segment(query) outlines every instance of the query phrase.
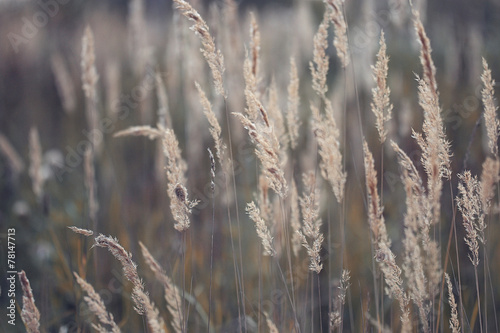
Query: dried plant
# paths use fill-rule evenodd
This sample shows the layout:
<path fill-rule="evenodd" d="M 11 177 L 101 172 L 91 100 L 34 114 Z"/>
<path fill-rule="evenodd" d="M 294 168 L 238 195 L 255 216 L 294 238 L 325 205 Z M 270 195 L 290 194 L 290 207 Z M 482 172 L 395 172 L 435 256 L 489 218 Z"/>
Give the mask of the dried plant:
<path fill-rule="evenodd" d="M 424 111 L 424 115 L 423 134 L 413 131 L 413 135 L 422 150 L 422 162 L 428 177 L 427 186 L 429 201 L 433 204 L 432 209 L 433 213 L 431 225 L 439 222 L 441 205 L 440 200 L 442 189 L 442 177 L 450 179 L 451 175 L 450 163 L 451 157 L 450 148 L 450 144 L 447 140 L 440 113 L 441 112 L 437 95 L 433 94 L 429 86 L 426 81 L 417 77 L 419 96 L 419 103 Z"/>
<path fill-rule="evenodd" d="M 318 109 L 315 106 L 311 105 L 312 115 L 313 115 L 312 122 L 313 131 L 316 137 L 319 149 L 318 150 L 321 157 L 320 168 L 322 176 L 329 182 L 338 202 L 342 202 L 344 195 L 344 188 L 347 176 L 343 169 L 342 160 L 342 156 L 340 150 L 339 138 L 340 134 L 333 116 L 333 112 L 330 101 L 326 100 L 326 114 L 324 115 L 320 114 Z"/>
<path fill-rule="evenodd" d="M 252 92 L 256 94 L 260 79 L 259 72 L 260 59 L 259 59 L 261 39 L 259 27 L 254 13 L 252 11 L 250 14 L 250 54 L 251 73 L 254 80 L 254 84 Z"/>
<path fill-rule="evenodd" d="M 195 83 L 196 87 L 198 91 L 200 98 L 201 105 L 203 106 L 205 116 L 206 116 L 208 121 L 211 126 L 209 130 L 215 144 L 216 155 L 222 167 L 225 165 L 225 156 L 226 146 L 223 141 L 221 133 L 222 133 L 221 127 L 218 120 L 206 95 L 200 86 L 196 81 Z"/>
<path fill-rule="evenodd" d="M 286 118 L 287 125 L 290 145 L 293 150 L 297 148 L 299 133 L 300 122 L 299 113 L 300 98 L 299 95 L 299 80 L 296 63 L 294 58 L 290 58 L 290 81 L 288 87 L 288 100 Z"/>
<path fill-rule="evenodd" d="M 401 178 L 405 189 L 406 197 L 406 211 L 404 219 L 404 253 L 403 268 L 407 281 L 409 295 L 414 304 L 417 306 L 420 319 L 424 331 L 428 331 L 428 319 L 430 292 L 434 293 L 441 276 L 441 271 L 437 249 L 434 241 L 430 240 L 428 232 L 429 232 L 428 223 L 431 217 L 430 206 L 423 184 L 418 172 L 410 158 L 391 140 L 391 145 L 397 154 L 402 173 Z M 434 268 L 434 272 L 427 268 L 427 274 L 425 266 Z M 427 256 L 424 264 L 424 256 Z M 431 273 L 432 277 L 428 278 Z"/>
<path fill-rule="evenodd" d="M 23 269 L 22 271 L 18 273 L 19 280 L 23 291 L 23 295 L 22 299 L 23 301 L 23 305 L 21 313 L 21 318 L 23 322 L 28 333 L 40 333 L 40 314 L 38 309 L 35 304 L 35 302 L 30 283 Z"/>
<path fill-rule="evenodd" d="M 326 83 L 327 76 L 329 68 L 329 58 L 326 53 L 328 46 L 328 37 L 329 17 L 328 12 L 325 11 L 322 21 L 317 32 L 314 36 L 313 53 L 313 62 L 309 63 L 313 81 L 312 86 L 314 90 L 322 99 L 326 99 L 325 95 L 328 90 Z"/>
<path fill-rule="evenodd" d="M 500 160 L 487 157 L 482 166 L 482 171 L 480 181 L 481 186 L 480 193 L 481 204 L 483 209 L 483 214 L 489 214 L 491 207 L 491 201 L 495 194 L 495 189 L 497 185 L 500 180 Z"/>
<path fill-rule="evenodd" d="M 372 240 L 376 250 L 383 244 L 388 247 L 390 247 L 390 242 L 387 233 L 383 213 L 383 207 L 381 207 L 380 200 L 378 193 L 377 182 L 377 173 L 374 166 L 374 160 L 365 140 L 363 143 L 366 184 L 368 208 L 368 217 L 370 228 L 372 232 L 373 238 Z"/>
<path fill-rule="evenodd" d="M 319 274 L 323 267 L 321 260 L 320 252 L 324 237 L 320 230 L 321 229 L 322 221 L 319 215 L 319 199 L 315 184 L 315 177 L 310 174 L 304 174 L 303 176 L 305 188 L 311 191 L 300 198 L 300 203 L 302 219 L 302 226 L 300 230 L 295 232 L 300 238 L 302 245 L 306 248 L 310 261 L 309 268 L 310 270 Z M 308 244 L 310 240 L 313 244 Z"/>
<path fill-rule="evenodd" d="M 150 126 L 144 125 L 146 126 L 136 126 L 130 127 L 124 130 L 119 131 L 114 134 L 113 137 L 138 136 L 144 136 L 151 140 L 158 139 L 156 138 L 161 138 L 163 134 L 161 130 Z"/>
<path fill-rule="evenodd" d="M 252 92 L 249 92 L 247 87 L 246 92 L 250 98 L 250 101 L 247 101 L 248 107 L 245 112 L 250 115 L 257 113 L 261 115 L 262 121 L 252 121 L 250 116 L 246 116 L 240 113 L 233 113 L 241 122 L 247 130 L 251 140 L 256 145 L 255 153 L 262 164 L 262 171 L 269 181 L 271 187 L 276 193 L 282 197 L 286 196 L 288 188 L 282 167 L 279 154 L 280 150 L 280 145 L 273 128 L 269 120 L 267 112 L 264 108 L 261 103 Z"/>
<path fill-rule="evenodd" d="M 492 154 L 496 157 L 498 157 L 498 138 L 500 135 L 500 122 L 496 116 L 496 112 L 498 108 L 495 104 L 494 91 L 495 81 L 492 79 L 491 72 L 485 59 L 483 57 L 482 61 L 483 65 L 483 73 L 481 77 L 483 84 L 482 95 L 482 99 L 484 106 L 484 117 L 488 138 L 488 145 Z"/>
<path fill-rule="evenodd" d="M 474 266 L 477 267 L 479 260 L 479 253 L 478 234 L 477 234 L 479 223 L 479 219 L 481 215 L 480 184 L 476 177 L 471 175 L 470 171 L 466 171 L 458 176 L 461 181 L 458 186 L 459 194 L 457 201 L 458 208 L 463 217 L 463 222 L 466 232 L 465 241 L 469 247 L 470 253 L 469 258 Z"/>
<path fill-rule="evenodd" d="M 280 101 L 277 84 L 275 79 L 273 76 L 270 86 L 268 94 L 267 109 L 269 115 L 269 119 L 276 136 L 279 142 L 280 146 L 280 157 L 282 164 L 286 163 L 287 156 L 288 138 L 286 131 L 285 124 L 282 111 L 280 105 Z"/>
<path fill-rule="evenodd" d="M 95 61 L 94 38 L 93 32 L 89 26 L 86 26 L 82 41 L 81 67 L 82 75 L 82 87 L 84 91 L 86 99 L 86 114 L 89 127 L 91 131 L 96 130 L 98 127 L 97 92 L 97 82 L 99 78 L 96 68 Z"/>
<path fill-rule="evenodd" d="M 151 254 L 144 244 L 141 242 L 139 242 L 143 256 L 147 264 L 154 274 L 156 279 L 162 283 L 164 289 L 165 295 L 165 299 L 167 303 L 167 307 L 172 317 L 172 320 L 171 324 L 174 329 L 174 331 L 179 333 L 182 332 L 183 314 L 181 309 L 182 303 L 181 292 L 177 287 L 167 275 L 163 269 Z"/>
<path fill-rule="evenodd" d="M 401 319 L 403 327 L 408 327 L 409 323 L 409 308 L 408 310 L 409 301 L 408 296 L 404 290 L 401 275 L 402 271 L 395 261 L 395 256 L 390 248 L 390 241 L 387 234 L 383 213 L 383 207 L 381 209 L 377 186 L 377 174 L 375 170 L 373 157 L 368 148 L 366 141 L 364 141 L 364 160 L 366 180 L 368 209 L 368 216 L 370 227 L 372 232 L 375 251 L 375 257 L 381 269 L 384 274 L 384 278 L 387 285 L 386 291 L 389 296 L 398 300 L 402 314 Z"/>
<path fill-rule="evenodd" d="M 420 57 L 420 61 L 423 68 L 423 79 L 425 83 L 428 87 L 430 93 L 434 99 L 438 100 L 438 94 L 436 78 L 435 79 L 436 69 L 434 63 L 431 56 L 432 49 L 431 47 L 429 38 L 428 38 L 420 18 L 419 12 L 413 9 L 414 21 L 414 25 L 417 35 L 417 39 L 421 46 Z"/>
<path fill-rule="evenodd" d="M 350 272 L 344 269 L 342 272 L 340 283 L 338 294 L 334 302 L 334 311 L 329 313 L 329 326 L 330 332 L 333 332 L 342 325 L 343 320 L 342 315 L 342 309 L 345 303 L 346 295 L 347 295 L 347 291 L 350 285 Z"/>
<path fill-rule="evenodd" d="M 178 141 L 172 129 L 165 129 L 162 138 L 164 153 L 167 159 L 167 163 L 166 168 L 167 172 L 168 186 L 167 192 L 170 199 L 170 208 L 175 221 L 174 228 L 179 231 L 184 231 L 188 229 L 190 225 L 190 216 L 192 208 L 196 206 L 199 201 L 193 200 L 194 201 L 189 200 L 187 190 L 184 185 L 186 182 L 185 178 L 186 164 L 181 156 L 181 152 L 178 146 Z"/>
<path fill-rule="evenodd" d="M 80 234 L 86 236 L 92 236 L 94 232 L 91 230 L 79 228 L 75 226 L 68 226 L 69 229 L 78 234 Z"/>
<path fill-rule="evenodd" d="M 335 34 L 333 43 L 337 51 L 337 55 L 340 60 L 343 67 L 345 68 L 350 62 L 348 42 L 347 33 L 347 26 L 343 11 L 343 0 L 323 0 L 327 5 L 329 9 L 329 19 L 335 27 Z"/>
<path fill-rule="evenodd" d="M 99 320 L 99 325 L 92 324 L 92 327 L 97 331 L 103 333 L 111 332 L 113 333 L 117 333 L 122 332 L 114 320 L 113 315 L 107 311 L 106 307 L 102 299 L 98 293 L 94 289 L 91 284 L 88 283 L 75 272 L 74 271 L 74 275 L 78 284 L 79 284 L 83 291 L 89 295 L 84 297 L 85 302 L 86 302 L 89 309 Z M 104 327 L 101 325 L 105 325 Z"/>
<path fill-rule="evenodd" d="M 262 242 L 263 248 L 263 254 L 269 256 L 276 256 L 276 251 L 273 244 L 273 238 L 264 220 L 261 216 L 260 211 L 253 201 L 251 203 L 247 204 L 246 211 L 250 218 L 255 224 L 257 233 Z"/>
<path fill-rule="evenodd" d="M 95 238 L 95 246 L 107 248 L 111 253 L 122 265 L 124 277 L 131 282 L 133 287 L 132 292 L 132 299 L 134 303 L 134 309 L 138 314 L 146 316 L 148 326 L 151 331 L 157 333 L 164 333 L 164 324 L 163 320 L 159 315 L 159 313 L 153 302 L 150 300 L 149 296 L 145 291 L 143 281 L 138 275 L 136 263 L 132 259 L 132 255 L 125 250 L 119 243 L 118 240 L 110 236 L 108 237 L 101 234 Z"/>
<path fill-rule="evenodd" d="M 449 303 L 451 310 L 451 314 L 449 322 L 450 328 L 452 331 L 452 333 L 459 333 L 460 331 L 460 326 L 458 318 L 457 306 L 453 292 L 453 290 L 449 275 L 445 272 L 445 276 L 448 289 L 448 297 Z"/>
<path fill-rule="evenodd" d="M 216 48 L 214 39 L 210 34 L 208 25 L 206 23 L 197 11 L 187 2 L 183 0 L 174 0 L 175 6 L 183 15 L 195 24 L 190 29 L 200 38 L 202 45 L 201 51 L 207 62 L 211 70 L 215 86 L 217 93 L 226 98 L 227 96 L 223 84 L 223 77 L 225 69 L 224 64 L 224 58 L 221 51 Z"/>
<path fill-rule="evenodd" d="M 388 122 L 391 118 L 391 113 L 393 106 L 390 102 L 390 90 L 387 85 L 388 65 L 389 57 L 388 59 L 384 34 L 382 30 L 380 41 L 380 48 L 377 54 L 377 61 L 374 67 L 372 65 L 373 77 L 376 83 L 376 87 L 372 89 L 373 100 L 371 104 L 371 108 L 376 117 L 376 127 L 378 131 L 381 143 L 384 144 L 387 134 L 387 130 L 385 127 L 385 122 Z"/>

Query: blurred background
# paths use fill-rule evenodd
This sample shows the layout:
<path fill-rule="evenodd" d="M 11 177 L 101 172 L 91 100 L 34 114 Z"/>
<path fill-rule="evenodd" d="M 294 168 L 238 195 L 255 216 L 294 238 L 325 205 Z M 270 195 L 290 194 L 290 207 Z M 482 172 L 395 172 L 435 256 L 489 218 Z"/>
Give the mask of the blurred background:
<path fill-rule="evenodd" d="M 193 82 L 198 81 L 204 88 L 223 127 L 223 136 L 227 138 L 223 101 L 214 93 L 210 72 L 199 51 L 200 43 L 189 29 L 190 23 L 173 10 L 172 1 L 144 0 L 117 1 L 47 0 L 34 1 L 0 0 L 0 271 L 7 271 L 6 229 L 16 228 L 16 270 L 25 270 L 30 279 L 44 332 L 89 332 L 92 319 L 71 273 L 78 270 L 99 292 L 125 333 L 143 331 L 143 321 L 132 309 L 129 283 L 122 278 L 120 265 L 102 248 L 90 249 L 93 241 L 74 234 L 66 227 L 74 225 L 117 237 L 138 263 L 141 276 L 164 317 L 168 318 L 161 287 L 143 261 L 137 242 L 142 241 L 174 280 L 179 283 L 182 250 L 187 252 L 187 289 L 196 301 L 191 304 L 189 332 L 206 330 L 203 314 L 208 308 L 209 260 L 212 204 L 215 200 L 214 299 L 213 322 L 217 332 L 234 332 L 239 326 L 233 260 L 243 267 L 249 331 L 261 329 L 260 315 L 256 304 L 268 299 L 278 314 L 286 300 L 274 265 L 262 256 L 254 225 L 243 211 L 257 191 L 259 165 L 247 135 L 239 123 L 230 120 L 238 200 L 226 191 L 220 174 L 215 197 L 211 196 L 207 147 L 214 147 Z M 346 188 L 346 264 L 351 273 L 351 287 L 344 319 L 345 331 L 361 331 L 363 316 L 361 309 L 369 308 L 372 280 L 369 232 L 363 198 L 365 190 L 361 138 L 366 137 L 379 167 L 381 150 L 370 105 L 373 82 L 370 66 L 374 64 L 381 29 L 385 32 L 390 57 L 388 82 L 394 107 L 389 137 L 400 144 L 421 170 L 419 150 L 411 135 L 412 128 L 420 132 L 423 116 L 417 101 L 416 75 L 422 72 L 409 3 L 399 0 L 354 0 L 344 2 L 352 64 L 342 70 L 330 40 L 329 97 L 332 101 L 341 130 L 342 145 L 348 178 Z M 300 82 L 300 139 L 285 169 L 288 180 L 294 178 L 301 190 L 301 173 L 316 168 L 315 140 L 309 125 L 309 101 L 314 99 L 308 62 L 312 60 L 313 37 L 322 18 L 324 3 L 310 0 L 209 1 L 193 0 L 192 4 L 205 19 L 226 61 L 227 106 L 230 113 L 244 111 L 242 63 L 249 44 L 249 11 L 255 12 L 261 33 L 261 94 L 267 96 L 272 82 L 277 87 L 280 108 L 285 113 L 290 57 L 296 58 Z M 458 0 L 425 1 L 413 1 L 419 11 L 433 49 L 444 122 L 453 152 L 452 192 L 456 193 L 457 174 L 466 168 L 479 175 L 488 149 L 482 117 L 481 87 L 482 56 L 488 61 L 494 78 L 500 77 L 500 2 L 493 0 L 470 1 Z M 157 75 L 165 82 L 171 122 L 188 165 L 187 186 L 191 197 L 201 201 L 193 213 L 187 244 L 184 249 L 169 210 L 161 149 L 158 143 L 142 137 L 113 138 L 113 133 L 133 125 L 155 125 L 158 119 Z M 402 253 L 404 191 L 394 153 L 387 145 L 383 174 L 385 217 L 395 254 Z M 95 60 L 98 76 L 97 102 L 98 118 L 108 124 L 99 133 L 90 131 L 85 113 L 86 104 L 81 82 L 82 35 L 88 25 L 95 37 Z M 325 287 L 337 285 L 340 274 L 339 206 L 325 183 L 321 188 L 321 213 L 332 244 L 323 248 L 326 267 L 320 278 Z M 500 275 L 499 218 L 495 214 L 488 226 L 489 283 L 487 297 L 490 319 L 500 305 L 500 286 L 494 277 Z M 465 310 L 469 320 L 475 315 L 474 273 L 468 259 L 461 220 L 457 218 L 458 242 Z M 43 194 L 35 196 L 29 174 L 29 138 L 32 127 L 38 130 L 42 151 Z M 89 217 L 89 197 L 84 178 L 83 151 L 97 142 L 95 169 L 98 209 L 95 221 Z M 444 257 L 453 213 L 448 183 L 442 199 L 442 222 L 434 231 Z M 236 248 L 241 246 L 244 260 L 233 259 L 226 206 L 230 207 Z M 3 319 L 7 301 L 7 280 L 1 279 L 0 307 Z M 18 313 L 16 328 L 0 321 L 0 332 L 24 332 Z M 399 317 L 391 311 L 391 300 L 387 300 L 385 322 L 389 325 Z M 295 282 L 298 289 L 311 283 L 307 271 Z M 451 266 L 456 269 L 457 262 L 453 244 Z M 296 264 L 307 268 L 306 254 Z M 494 331 L 496 321 L 489 319 L 488 331 Z M 328 311 L 328 299 L 322 300 L 322 312 Z M 17 290 L 17 299 L 20 305 L 21 291 Z"/>

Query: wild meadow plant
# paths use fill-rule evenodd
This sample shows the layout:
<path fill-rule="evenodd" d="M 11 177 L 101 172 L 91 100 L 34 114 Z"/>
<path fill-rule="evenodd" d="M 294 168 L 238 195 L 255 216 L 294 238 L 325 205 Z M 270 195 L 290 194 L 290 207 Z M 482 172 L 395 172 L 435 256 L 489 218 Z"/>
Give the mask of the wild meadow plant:
<path fill-rule="evenodd" d="M 20 316 L 28 332 L 308 332 L 347 331 L 498 332 L 497 304 L 500 288 L 494 277 L 498 273 L 497 244 L 489 230 L 497 231 L 500 172 L 498 141 L 500 130 L 492 71 L 483 57 L 480 122 L 484 123 L 485 151 L 473 153 L 476 129 L 461 129 L 470 139 L 466 148 L 456 144 L 442 112 L 450 97 L 442 97 L 431 45 L 419 7 L 404 3 L 372 40 L 366 64 L 356 51 L 349 4 L 339 0 L 308 3 L 293 2 L 284 14 L 250 11 L 233 0 L 204 7 L 199 1 L 174 0 L 168 28 L 155 43 L 155 25 L 148 21 L 143 0 L 131 0 L 128 26 L 129 55 L 109 56 L 99 35 L 104 28 L 91 20 L 82 31 L 80 67 L 81 92 L 65 53 L 55 52 L 49 57 L 55 86 L 64 113 L 85 129 L 98 134 L 100 121 L 105 119 L 114 132 L 86 145 L 76 191 L 84 194 L 59 198 L 51 205 L 47 198 L 62 195 L 54 188 L 70 183 L 51 183 L 51 171 L 65 165 L 64 157 L 47 166 L 43 130 L 34 124 L 29 133 L 29 177 L 36 204 L 47 208 L 40 213 L 44 227 L 35 241 L 47 239 L 54 245 L 51 259 L 54 294 L 49 296 L 28 266 L 18 275 L 23 294 Z M 390 25 L 401 27 L 403 21 L 419 49 L 420 69 L 412 63 L 391 71 L 394 30 Z M 8 138 L 0 133 L 0 150 L 14 178 L 25 173 L 24 161 Z M 114 102 L 132 81 L 130 102 L 134 112 L 119 117 L 122 104 Z M 403 102 L 413 99 L 414 120 L 405 120 Z M 458 167 L 472 155 L 484 162 Z M 396 128 L 413 127 L 410 135 Z M 406 83 L 396 81 L 401 76 L 412 77 Z M 33 291 L 27 276 L 35 281 Z"/>

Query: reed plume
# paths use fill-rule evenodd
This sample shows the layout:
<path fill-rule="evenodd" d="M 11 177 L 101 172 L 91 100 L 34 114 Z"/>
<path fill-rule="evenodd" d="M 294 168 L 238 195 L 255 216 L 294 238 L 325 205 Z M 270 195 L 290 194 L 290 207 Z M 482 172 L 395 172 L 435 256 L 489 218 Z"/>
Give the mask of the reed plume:
<path fill-rule="evenodd" d="M 257 94 L 260 77 L 259 73 L 260 57 L 261 39 L 259 27 L 254 13 L 252 11 L 250 14 L 250 54 L 251 74 L 254 79 L 254 85 L 255 86 L 251 87 L 253 93 Z"/>
<path fill-rule="evenodd" d="M 250 138 L 255 145 L 255 153 L 262 165 L 262 171 L 265 176 L 269 180 L 270 186 L 279 196 L 284 197 L 287 195 L 288 188 L 282 167 L 279 154 L 280 150 L 280 145 L 275 133 L 274 129 L 269 120 L 268 114 L 261 103 L 253 93 L 252 93 L 247 86 L 246 91 L 249 97 L 247 104 L 248 106 L 246 110 L 247 116 L 240 113 L 233 113 L 241 122 L 245 129 L 247 129 Z M 261 121 L 258 119 L 252 120 L 255 114 L 261 115 Z"/>
<path fill-rule="evenodd" d="M 178 288 L 167 275 L 163 269 L 151 254 L 144 244 L 141 242 L 139 242 L 143 256 L 147 264 L 154 274 L 156 279 L 162 283 L 164 289 L 165 295 L 165 299 L 167 303 L 167 307 L 172 317 L 172 321 L 171 324 L 175 332 L 179 333 L 182 332 L 183 314 L 182 309 L 181 311 L 182 301 L 181 294 Z"/>
<path fill-rule="evenodd" d="M 430 92 L 433 96 L 436 100 L 438 97 L 437 82 L 435 76 L 436 70 L 431 54 L 432 50 L 429 38 L 428 38 L 420 18 L 419 12 L 413 9 L 414 21 L 414 25 L 417 35 L 417 39 L 421 45 L 420 56 L 420 61 L 423 68 L 423 79 L 428 87 Z"/>
<path fill-rule="evenodd" d="M 404 330 L 408 330 L 411 326 L 409 319 L 409 299 L 403 287 L 403 281 L 401 277 L 402 271 L 395 261 L 395 256 L 390 248 L 391 244 L 386 229 L 383 213 L 383 209 L 380 204 L 377 186 L 377 173 L 375 170 L 373 157 L 365 140 L 363 144 L 364 154 L 364 161 L 366 181 L 368 209 L 368 218 L 373 237 L 373 241 L 375 249 L 375 258 L 384 274 L 384 278 L 387 285 L 386 291 L 389 296 L 398 300 L 401 311 L 401 320 Z"/>
<path fill-rule="evenodd" d="M 225 166 L 225 156 L 226 146 L 223 141 L 222 136 L 222 130 L 216 115 L 212 109 L 211 103 L 209 101 L 205 93 L 197 82 L 194 83 L 198 91 L 200 97 L 200 101 L 202 106 L 204 110 L 204 113 L 211 127 L 209 129 L 211 135 L 214 141 L 215 145 L 215 150 L 217 158 L 221 166 Z"/>
<path fill-rule="evenodd" d="M 28 279 L 24 270 L 22 270 L 18 275 L 21 286 L 23 293 L 22 302 L 23 300 L 23 306 L 21 312 L 21 318 L 23 322 L 28 333 L 40 333 L 40 314 L 38 308 L 36 307 L 35 302 L 30 283 Z"/>
<path fill-rule="evenodd" d="M 435 224 L 439 222 L 440 214 L 440 200 L 442 189 L 442 178 L 450 179 L 451 175 L 450 162 L 451 157 L 450 148 L 450 144 L 447 140 L 440 113 L 439 101 L 426 81 L 417 77 L 419 96 L 419 103 L 424 112 L 423 134 L 413 131 L 413 135 L 422 150 L 422 162 L 428 177 L 427 184 L 427 188 L 429 200 L 433 205 L 432 209 L 433 213 L 431 224 Z"/>
<path fill-rule="evenodd" d="M 224 64 L 224 58 L 222 52 L 216 48 L 214 39 L 210 34 L 208 25 L 197 11 L 187 2 L 183 0 L 174 0 L 175 6 L 185 17 L 194 23 L 190 29 L 200 38 L 202 45 L 201 52 L 206 60 L 211 70 L 216 90 L 216 92 L 226 99 L 227 96 L 223 84 L 223 77 L 225 69 Z"/>
<path fill-rule="evenodd" d="M 322 99 L 326 99 L 325 95 L 328 90 L 326 83 L 327 76 L 329 68 L 329 58 L 326 53 L 328 46 L 328 37 L 329 17 L 328 12 L 325 11 L 322 21 L 318 28 L 317 32 L 314 36 L 313 43 L 313 60 L 309 64 L 312 76 L 312 86 L 314 90 Z"/>
<path fill-rule="evenodd" d="M 347 175 L 343 170 L 342 159 L 342 155 L 340 151 L 340 146 L 339 139 L 340 133 L 333 115 L 333 111 L 329 100 L 325 100 L 326 112 L 323 116 L 315 106 L 311 105 L 312 115 L 313 115 L 312 126 L 318 145 L 318 151 L 321 158 L 320 166 L 321 174 L 330 184 L 338 202 L 342 202 L 344 195 L 344 188 Z"/>
<path fill-rule="evenodd" d="M 384 33 L 382 30 L 380 40 L 380 48 L 377 54 L 377 61 L 374 67 L 372 65 L 373 77 L 376 83 L 376 87 L 372 89 L 373 100 L 371 104 L 371 108 L 376 117 L 376 122 L 375 124 L 378 131 L 381 143 L 384 144 L 387 134 L 387 130 L 385 127 L 385 122 L 388 122 L 391 118 L 391 113 L 393 106 L 390 102 L 390 89 L 387 85 L 388 65 L 387 47 L 386 46 Z"/>
<path fill-rule="evenodd" d="M 79 228 L 75 226 L 68 226 L 69 229 L 78 234 L 80 234 L 86 236 L 92 236 L 94 232 L 91 230 L 80 228 Z"/>
<path fill-rule="evenodd" d="M 452 332 L 453 333 L 459 333 L 460 331 L 460 326 L 458 317 L 457 306 L 453 292 L 453 290 L 449 275 L 446 272 L 445 275 L 448 291 L 448 297 L 449 303 L 451 310 L 451 314 L 449 322 L 450 328 Z"/>
<path fill-rule="evenodd" d="M 324 1 L 329 9 L 329 19 L 334 26 L 335 30 L 334 41 L 333 43 L 337 51 L 337 55 L 341 62 L 343 68 L 345 68 L 350 62 L 348 42 L 347 33 L 347 26 L 343 11 L 343 0 L 324 0 Z"/>
<path fill-rule="evenodd" d="M 257 233 L 262 242 L 263 248 L 263 254 L 269 256 L 275 256 L 277 253 L 274 247 L 273 242 L 273 238 L 264 220 L 261 216 L 260 211 L 253 201 L 251 203 L 247 204 L 246 211 L 250 218 L 255 224 Z"/>
<path fill-rule="evenodd" d="M 428 274 L 432 274 L 432 292 L 434 292 L 436 283 L 441 274 L 435 243 L 429 237 L 427 223 L 431 217 L 430 206 L 421 178 L 414 164 L 408 156 L 395 142 L 391 141 L 391 145 L 398 156 L 398 161 L 402 171 L 401 178 L 405 189 L 406 197 L 406 212 L 404 218 L 404 238 L 403 243 L 404 249 L 403 268 L 407 282 L 409 296 L 418 309 L 418 312 L 424 331 L 429 331 L 428 319 L 429 307 L 429 279 L 427 278 L 423 258 L 427 256 L 428 267 L 433 267 L 434 272 L 427 271 Z"/>
<path fill-rule="evenodd" d="M 483 73 L 481 77 L 483 84 L 482 95 L 482 99 L 484 106 L 484 118 L 487 132 L 488 140 L 488 145 L 492 154 L 496 157 L 498 157 L 498 138 L 500 135 L 500 122 L 496 116 L 496 112 L 499 107 L 495 105 L 494 92 L 495 81 L 492 79 L 491 72 L 485 59 L 483 57 L 482 61 L 483 65 Z"/>
<path fill-rule="evenodd" d="M 82 40 L 81 66 L 82 76 L 82 87 L 84 91 L 86 99 L 86 116 L 90 131 L 96 130 L 98 127 L 97 93 L 97 82 L 99 78 L 96 68 L 95 61 L 94 36 L 90 26 L 86 26 Z"/>
<path fill-rule="evenodd" d="M 162 138 L 164 153 L 167 159 L 167 165 L 166 165 L 168 184 L 167 192 L 170 199 L 170 208 L 175 221 L 174 228 L 179 231 L 184 231 L 188 229 L 190 225 L 190 219 L 189 217 L 193 208 L 198 204 L 198 200 L 189 200 L 187 190 L 184 185 L 186 182 L 185 176 L 186 168 L 186 164 L 182 158 L 178 142 L 173 130 L 169 129 L 165 129 Z"/>
<path fill-rule="evenodd" d="M 495 189 L 497 185 L 500 180 L 500 160 L 487 157 L 482 166 L 482 171 L 480 181 L 481 185 L 480 194 L 481 203 L 483 208 L 483 214 L 489 214 L 491 207 L 491 201 L 495 194 Z"/>
<path fill-rule="evenodd" d="M 458 185 L 459 195 L 457 199 L 457 206 L 463 217 L 463 224 L 466 232 L 465 241 L 468 246 L 470 251 L 469 258 L 474 266 L 477 267 L 479 263 L 479 258 L 478 227 L 480 223 L 478 220 L 480 219 L 481 215 L 480 184 L 476 177 L 471 175 L 470 171 L 466 171 L 458 176 L 461 181 Z"/>
<path fill-rule="evenodd" d="M 303 174 L 303 180 L 305 188 L 309 191 L 300 198 L 300 203 L 302 219 L 302 228 L 296 232 L 300 239 L 303 247 L 306 248 L 310 261 L 309 268 L 310 270 L 319 274 L 323 267 L 321 260 L 320 252 L 324 237 L 320 230 L 321 229 L 322 221 L 319 215 L 319 200 L 316 188 L 316 181 L 315 176 L 311 173 Z M 309 243 L 311 240 L 312 244 Z"/>
<path fill-rule="evenodd" d="M 107 248 L 111 253 L 122 265 L 124 277 L 131 282 L 133 287 L 132 292 L 132 299 L 134 303 L 134 309 L 138 314 L 146 316 L 147 323 L 150 330 L 155 333 L 165 333 L 163 320 L 159 315 L 158 310 L 150 299 L 148 294 L 144 291 L 144 284 L 137 271 L 137 265 L 132 259 L 132 255 L 125 250 L 119 243 L 117 239 L 110 236 L 108 237 L 101 234 L 95 238 L 95 246 Z"/>
<path fill-rule="evenodd" d="M 106 307 L 102 299 L 98 293 L 94 289 L 91 284 L 88 283 L 75 272 L 74 271 L 74 275 L 78 284 L 79 284 L 83 291 L 87 293 L 88 296 L 84 296 L 84 299 L 90 311 L 98 318 L 99 322 L 97 325 L 93 324 L 92 323 L 92 327 L 97 331 L 101 333 L 106 333 L 108 332 L 117 333 L 122 332 L 114 320 L 113 315 L 107 311 Z M 101 325 L 105 325 L 104 327 Z"/>
<path fill-rule="evenodd" d="M 330 332 L 333 332 L 342 325 L 343 320 L 342 315 L 342 309 L 345 303 L 347 292 L 350 285 L 350 273 L 348 270 L 344 269 L 341 276 L 339 289 L 338 294 L 334 302 L 334 311 L 329 313 L 329 326 Z"/>

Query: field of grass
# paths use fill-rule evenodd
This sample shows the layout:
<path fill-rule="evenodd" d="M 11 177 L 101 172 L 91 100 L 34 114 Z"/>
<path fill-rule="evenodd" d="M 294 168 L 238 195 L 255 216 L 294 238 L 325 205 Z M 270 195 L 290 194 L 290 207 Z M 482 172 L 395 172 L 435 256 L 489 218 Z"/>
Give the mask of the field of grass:
<path fill-rule="evenodd" d="M 500 301 L 500 194 L 498 88 L 495 81 L 500 75 L 500 7 L 495 1 L 469 2 L 300 0 L 260 1 L 119 1 L 43 0 L 39 2 L 0 0 L 0 332 L 498 332 Z"/>

